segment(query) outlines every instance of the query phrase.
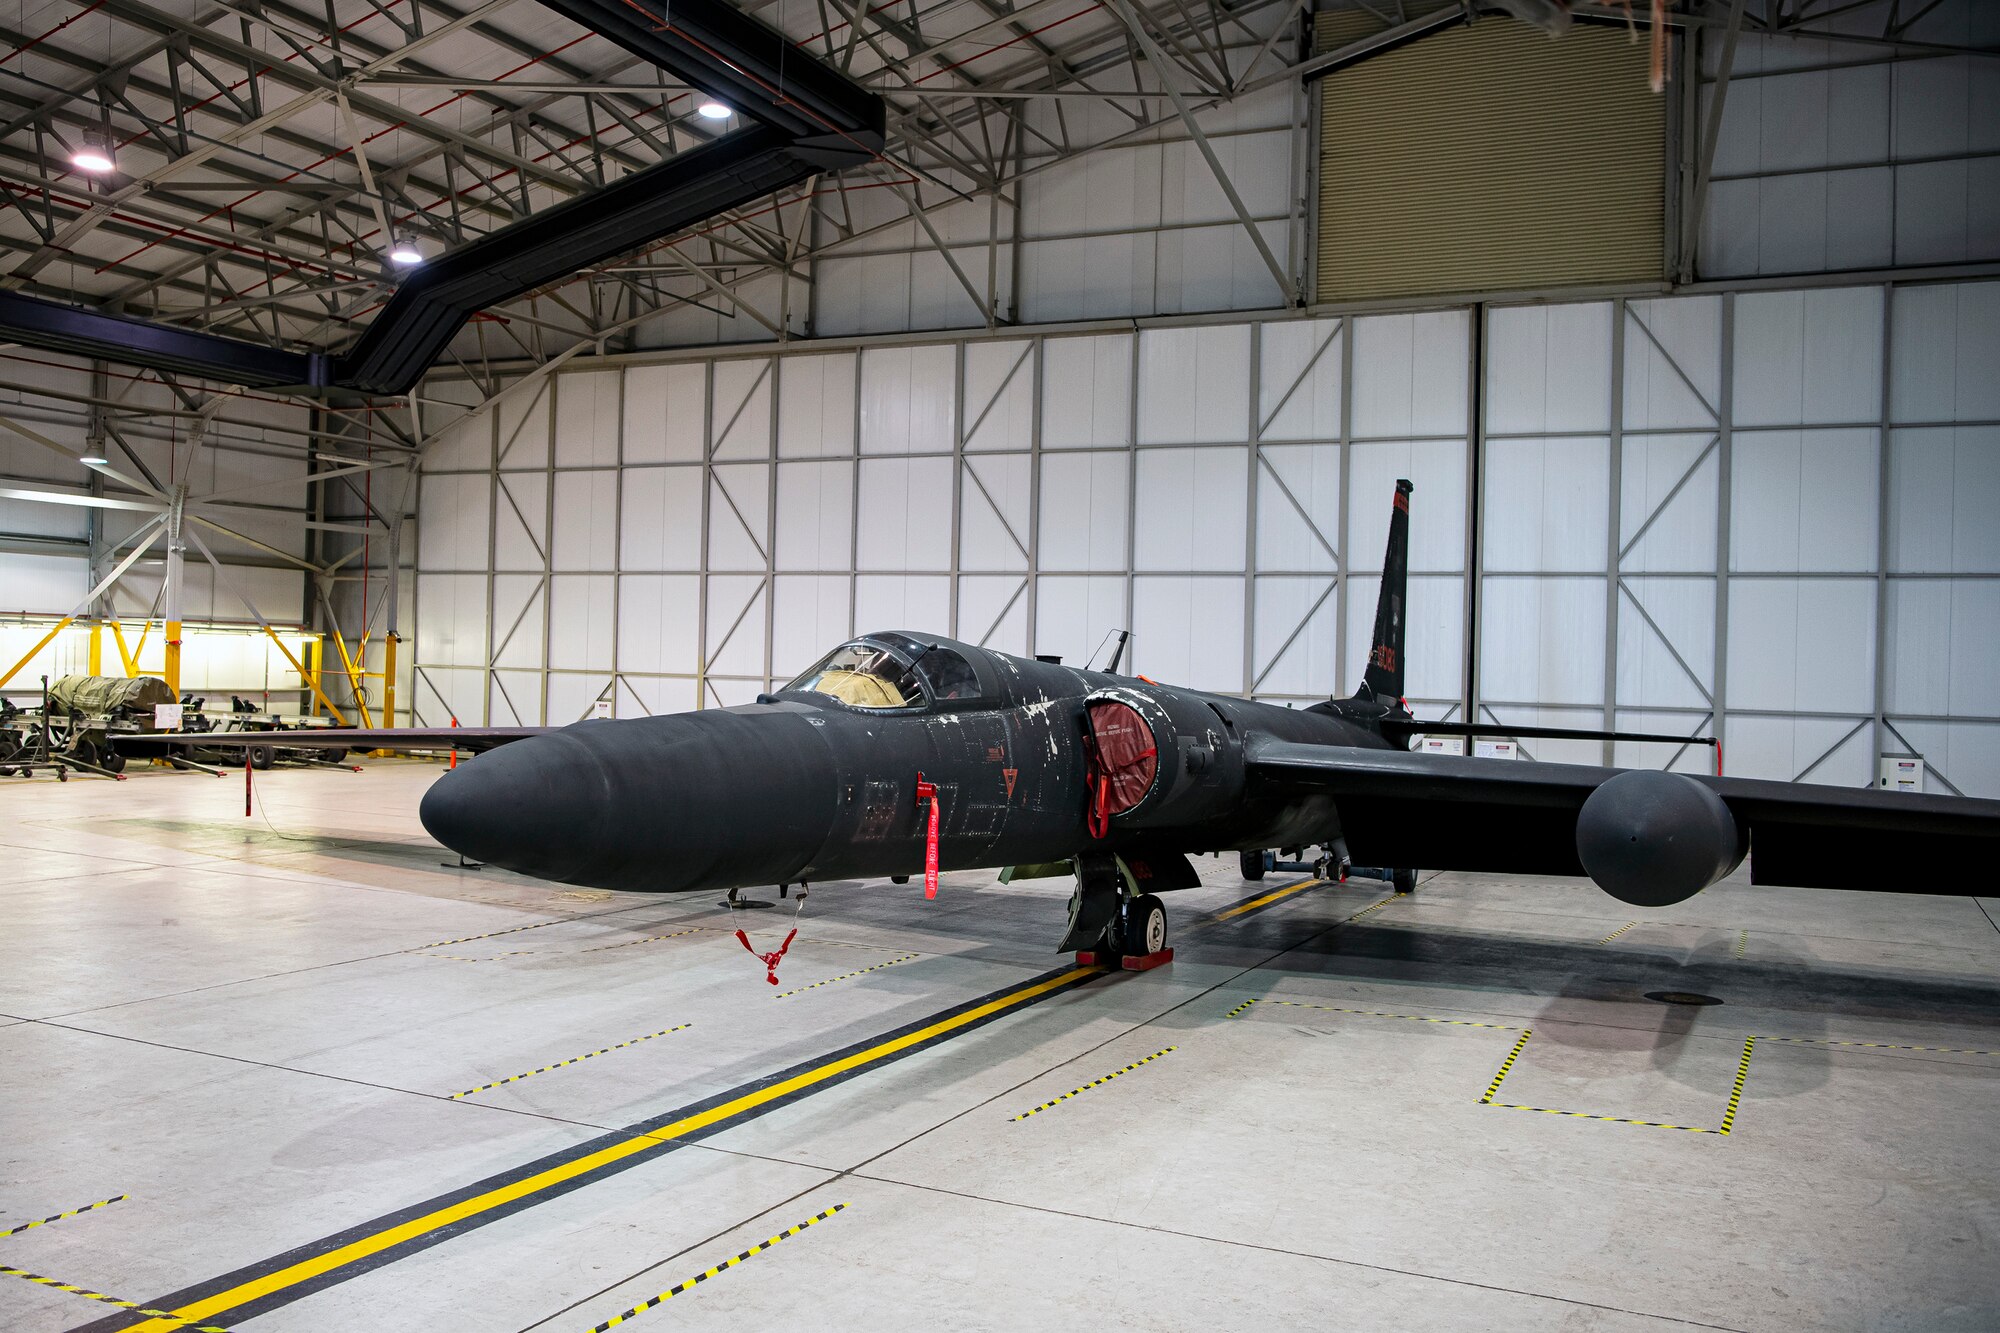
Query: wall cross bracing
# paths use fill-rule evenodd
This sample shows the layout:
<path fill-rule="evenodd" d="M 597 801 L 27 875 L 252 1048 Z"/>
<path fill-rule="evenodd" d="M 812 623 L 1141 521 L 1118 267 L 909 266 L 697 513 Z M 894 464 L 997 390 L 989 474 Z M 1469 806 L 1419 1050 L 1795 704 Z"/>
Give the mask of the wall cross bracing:
<path fill-rule="evenodd" d="M 1371 618 L 1393 479 L 1415 480 L 1409 651 L 1411 701 L 1424 716 L 1722 734 L 1728 772 L 1859 785 L 1872 781 L 1875 753 L 1922 753 L 1944 789 L 2000 789 L 2000 385 L 2000 283 L 1843 287 L 920 341 L 754 355 L 730 351 L 539 376 L 435 436 L 421 475 L 414 575 L 415 665 L 404 695 L 421 721 L 565 723 L 606 699 L 619 717 L 748 701 L 854 630 L 904 627 L 1101 665 L 1110 631 L 1132 629 L 1131 670 L 1208 689 L 1300 703 L 1352 690 Z M 1706 751 L 1541 743 L 1537 757 L 1697 767 Z M 468 381 L 443 381 L 432 392 L 478 401 Z"/>

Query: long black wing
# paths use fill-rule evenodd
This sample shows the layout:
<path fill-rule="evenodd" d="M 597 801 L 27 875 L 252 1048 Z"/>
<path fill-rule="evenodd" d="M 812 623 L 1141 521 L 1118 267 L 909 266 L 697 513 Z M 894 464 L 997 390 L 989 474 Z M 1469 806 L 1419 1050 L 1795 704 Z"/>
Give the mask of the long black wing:
<path fill-rule="evenodd" d="M 433 751 L 457 750 L 476 754 L 503 744 L 552 732 L 558 728 L 541 726 L 507 727 L 398 728 L 388 729 L 337 728 L 302 728 L 293 730 L 141 733 L 115 736 L 115 744 L 173 745 L 215 750 L 270 746 L 282 749 L 307 749 Z"/>
<path fill-rule="evenodd" d="M 1576 818 L 1585 799 L 1620 769 L 1304 744 L 1254 736 L 1246 748 L 1253 781 L 1333 795 L 1351 857 L 1359 864 L 1579 876 L 1585 873 L 1576 848 Z M 2000 801 L 1699 775 L 1687 775 L 1715 792 L 1750 836 L 1751 880 L 1758 884 L 1931 893 L 1981 893 L 1995 891 L 1994 867 L 2000 860 Z"/>

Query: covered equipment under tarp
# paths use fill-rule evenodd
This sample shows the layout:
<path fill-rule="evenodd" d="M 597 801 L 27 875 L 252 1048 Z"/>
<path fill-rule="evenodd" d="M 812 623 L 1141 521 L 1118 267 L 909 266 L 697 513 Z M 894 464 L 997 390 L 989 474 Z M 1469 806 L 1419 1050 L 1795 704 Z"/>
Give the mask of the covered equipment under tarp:
<path fill-rule="evenodd" d="M 153 705 L 177 703 L 174 691 L 163 679 L 151 677 L 64 676 L 50 688 L 51 706 L 68 714 L 82 716 L 105 716 L 121 713 L 143 713 L 149 716 Z"/>

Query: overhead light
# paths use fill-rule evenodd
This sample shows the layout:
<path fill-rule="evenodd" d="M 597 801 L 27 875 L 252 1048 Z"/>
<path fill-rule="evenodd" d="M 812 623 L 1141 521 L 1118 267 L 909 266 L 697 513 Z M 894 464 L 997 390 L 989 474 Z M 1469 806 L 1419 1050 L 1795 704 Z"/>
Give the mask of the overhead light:
<path fill-rule="evenodd" d="M 79 462 L 85 465 L 104 465 L 108 463 L 108 458 L 99 451 L 94 450 L 81 456 Z"/>
<path fill-rule="evenodd" d="M 107 173 L 115 170 L 115 161 L 112 148 L 107 137 L 97 131 L 85 130 L 71 158 L 72 165 L 81 170 L 93 173 Z"/>
<path fill-rule="evenodd" d="M 715 120 L 729 119 L 734 113 L 731 107 L 712 97 L 705 97 L 696 108 L 697 114 L 704 118 Z"/>
<path fill-rule="evenodd" d="M 394 241 L 388 256 L 393 263 L 406 266 L 422 264 L 425 257 L 412 238 L 404 234 L 398 234 Z"/>

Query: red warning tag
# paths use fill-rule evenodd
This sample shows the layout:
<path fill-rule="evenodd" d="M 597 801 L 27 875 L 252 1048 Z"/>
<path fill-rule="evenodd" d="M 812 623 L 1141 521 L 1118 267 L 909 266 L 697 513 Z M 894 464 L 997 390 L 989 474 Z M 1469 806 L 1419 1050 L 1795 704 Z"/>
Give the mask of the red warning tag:
<path fill-rule="evenodd" d="M 767 970 L 767 982 L 774 986 L 778 984 L 777 968 L 797 933 L 797 928 L 793 927 L 777 950 L 767 953 L 758 953 L 743 930 L 735 931 L 736 936 L 746 949 L 763 962 Z"/>
<path fill-rule="evenodd" d="M 1011 800 L 1014 793 L 1019 771 L 1017 768 L 1004 768 L 1002 771 L 1007 799 Z"/>
<path fill-rule="evenodd" d="M 939 807 L 936 784 L 925 781 L 919 772 L 916 787 L 916 798 L 920 807 L 928 800 L 929 805 L 925 867 L 925 898 L 934 900 L 938 890 L 939 868 Z"/>

